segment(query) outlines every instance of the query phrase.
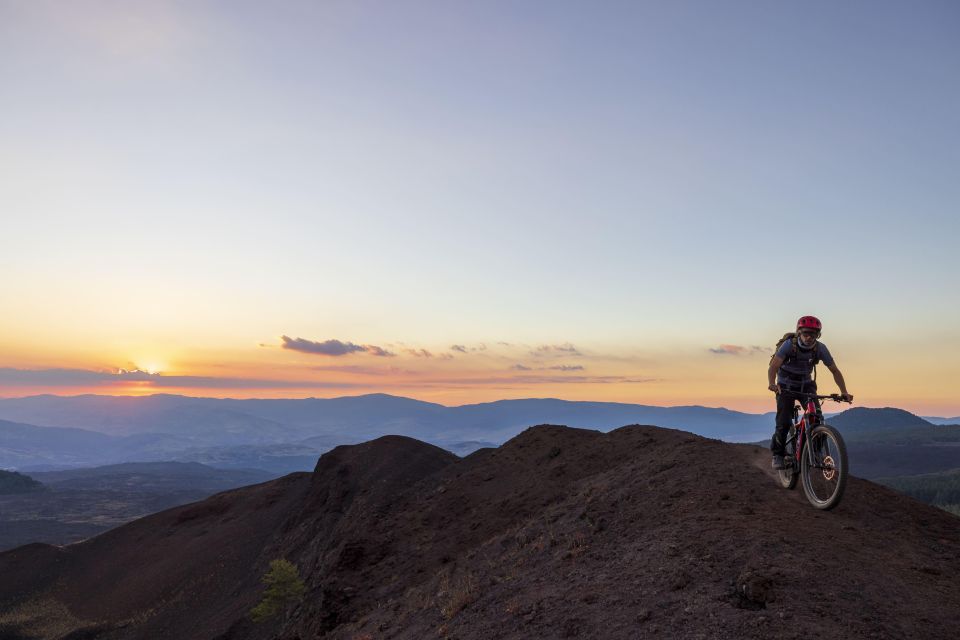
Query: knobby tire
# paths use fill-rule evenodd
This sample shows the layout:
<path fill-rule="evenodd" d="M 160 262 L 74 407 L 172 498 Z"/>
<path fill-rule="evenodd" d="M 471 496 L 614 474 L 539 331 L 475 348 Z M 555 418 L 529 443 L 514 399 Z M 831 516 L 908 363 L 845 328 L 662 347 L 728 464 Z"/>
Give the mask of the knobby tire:
<path fill-rule="evenodd" d="M 791 426 L 786 435 L 786 439 L 787 443 L 784 450 L 784 461 L 787 466 L 785 469 L 777 470 L 778 482 L 782 488 L 790 490 L 794 489 L 797 483 L 799 476 L 799 470 L 796 459 L 795 454 L 796 441 L 791 439 L 795 438 L 796 432 L 795 427 Z"/>
<path fill-rule="evenodd" d="M 846 448 L 842 437 L 836 429 L 826 424 L 821 424 L 809 430 L 802 454 L 800 474 L 804 491 L 809 502 L 816 508 L 823 510 L 833 509 L 840 503 L 846 486 L 848 473 L 848 461 Z"/>

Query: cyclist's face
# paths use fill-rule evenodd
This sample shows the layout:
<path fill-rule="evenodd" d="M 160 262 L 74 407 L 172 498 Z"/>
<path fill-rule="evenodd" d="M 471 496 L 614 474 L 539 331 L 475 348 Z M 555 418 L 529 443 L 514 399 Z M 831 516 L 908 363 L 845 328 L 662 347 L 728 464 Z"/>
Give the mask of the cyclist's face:
<path fill-rule="evenodd" d="M 805 345 L 810 345 L 814 343 L 817 339 L 817 335 L 815 332 L 803 331 L 800 334 L 800 340 L 802 340 Z"/>

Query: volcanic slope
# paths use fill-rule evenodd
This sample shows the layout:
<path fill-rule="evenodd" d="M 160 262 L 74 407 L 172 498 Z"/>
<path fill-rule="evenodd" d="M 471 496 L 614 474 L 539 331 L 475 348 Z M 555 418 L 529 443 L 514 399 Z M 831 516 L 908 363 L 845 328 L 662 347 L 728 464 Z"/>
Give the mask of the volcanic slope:
<path fill-rule="evenodd" d="M 539 425 L 495 449 L 483 449 L 461 460 L 431 445 L 396 436 L 335 449 L 321 458 L 313 474 L 296 474 L 151 516 L 65 549 L 32 544 L 0 555 L 0 638 L 138 638 L 254 639 L 267 638 L 634 638 L 639 637 L 728 638 L 801 638 L 816 634 L 855 638 L 954 638 L 960 600 L 960 519 L 863 480 L 852 478 L 842 505 L 830 513 L 813 510 L 800 492 L 779 490 L 767 468 L 770 453 L 749 445 L 731 445 L 657 427 L 629 426 L 607 433 Z M 307 598 L 282 620 L 255 626 L 245 615 L 263 593 L 258 580 L 271 560 L 280 556 L 296 563 L 307 584 Z"/>

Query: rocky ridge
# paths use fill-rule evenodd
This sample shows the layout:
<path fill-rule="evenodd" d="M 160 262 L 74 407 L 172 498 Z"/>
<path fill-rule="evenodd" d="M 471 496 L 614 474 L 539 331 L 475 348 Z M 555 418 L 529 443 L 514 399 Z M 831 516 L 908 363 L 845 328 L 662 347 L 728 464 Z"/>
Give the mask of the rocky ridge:
<path fill-rule="evenodd" d="M 664 637 L 705 638 L 797 638 L 830 634 L 850 638 L 952 638 L 956 612 L 960 610 L 960 519 L 863 480 L 851 479 L 843 504 L 831 513 L 813 510 L 800 491 L 787 492 L 774 485 L 766 450 L 748 445 L 732 445 L 658 427 L 632 426 L 605 433 L 545 425 L 529 429 L 497 449 L 484 449 L 462 459 L 431 445 L 397 436 L 335 449 L 321 458 L 313 474 L 295 474 L 150 516 L 80 544 L 59 548 L 33 544 L 0 555 L 0 638 L 265 638 L 611 638 Z M 262 594 L 259 578 L 271 560 L 280 556 L 296 563 L 307 585 L 307 598 L 279 621 L 255 626 L 246 615 Z"/>

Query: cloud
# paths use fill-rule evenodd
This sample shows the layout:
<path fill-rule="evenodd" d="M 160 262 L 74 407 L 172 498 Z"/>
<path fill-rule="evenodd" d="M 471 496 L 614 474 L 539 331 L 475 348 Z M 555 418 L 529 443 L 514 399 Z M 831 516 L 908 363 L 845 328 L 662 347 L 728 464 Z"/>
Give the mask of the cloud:
<path fill-rule="evenodd" d="M 342 365 L 314 366 L 309 367 L 310 371 L 331 372 L 343 374 L 371 376 L 385 376 L 391 373 L 390 368 L 382 368 L 377 366 L 351 365 Z"/>
<path fill-rule="evenodd" d="M 383 369 L 350 365 L 322 367 L 310 367 L 311 371 L 332 371 L 372 377 L 367 381 L 343 382 L 322 382 L 303 380 L 282 380 L 170 375 L 133 370 L 100 371 L 76 369 L 52 369 L 32 370 L 0 368 L 0 388 L 12 389 L 21 388 L 36 392 L 43 389 L 68 388 L 82 389 L 101 388 L 108 394 L 128 385 L 141 393 L 169 389 L 360 389 L 374 391 L 395 388 L 463 389 L 501 387 L 505 389 L 525 388 L 539 385 L 578 384 L 604 385 L 613 384 L 641 384 L 663 381 L 657 378 L 614 376 L 554 375 L 533 372 L 532 368 L 519 364 L 510 368 L 517 373 L 510 375 L 479 377 L 424 377 L 423 373 L 391 367 Z M 400 376 L 385 382 L 383 376 Z"/>
<path fill-rule="evenodd" d="M 534 368 L 526 366 L 522 364 L 515 364 L 510 367 L 510 370 L 523 371 L 531 371 L 535 370 L 542 371 L 550 370 L 559 371 L 581 371 L 585 369 L 582 365 L 559 365 L 544 367 L 543 366 Z"/>
<path fill-rule="evenodd" d="M 107 387 L 121 383 L 144 383 L 146 387 L 171 388 L 212 388 L 227 389 L 288 388 L 292 389 L 305 388 L 351 388 L 357 386 L 349 383 L 294 380 L 249 379 L 243 378 L 168 375 L 137 370 L 116 369 L 116 372 L 75 369 L 50 369 L 30 370 L 10 368 L 0 368 L 0 385 L 11 387 L 81 387 L 102 386 Z"/>
<path fill-rule="evenodd" d="M 460 378 L 422 379 L 410 386 L 438 388 L 469 388 L 475 386 L 503 385 L 507 388 L 521 387 L 533 385 L 547 384 L 643 384 L 663 381 L 658 378 L 631 377 L 619 376 L 573 376 L 532 374 L 525 374 L 521 368 L 517 375 L 501 376 L 494 376 L 483 378 Z"/>
<path fill-rule="evenodd" d="M 332 339 L 321 342 L 307 340 L 299 337 L 294 339 L 284 335 L 281 338 L 283 342 L 282 348 L 307 353 L 337 357 L 358 352 L 365 352 L 375 356 L 384 357 L 391 357 L 396 355 L 376 345 L 359 345 L 349 342 Z"/>
<path fill-rule="evenodd" d="M 461 345 L 455 344 L 450 347 L 451 350 L 463 353 L 467 353 L 467 349 L 465 345 Z"/>
<path fill-rule="evenodd" d="M 344 342 L 333 339 L 322 342 L 312 341 L 300 338 L 293 339 L 285 335 L 280 338 L 283 340 L 282 348 L 309 353 L 332 356 L 340 356 L 355 352 L 360 352 L 364 351 L 364 347 L 348 342 Z"/>
<path fill-rule="evenodd" d="M 729 344 L 722 344 L 717 347 L 708 349 L 710 352 L 719 355 L 751 355 L 757 353 L 762 353 L 766 351 L 766 349 L 760 346 L 749 346 L 751 347 Z"/>
<path fill-rule="evenodd" d="M 554 354 L 569 355 L 582 355 L 572 343 L 562 343 L 564 344 L 542 345 L 536 348 L 536 350 L 531 352 L 532 355 L 539 356 Z"/>
<path fill-rule="evenodd" d="M 408 349 L 403 350 L 407 353 L 415 357 L 420 358 L 432 358 L 433 354 L 425 349 Z"/>

